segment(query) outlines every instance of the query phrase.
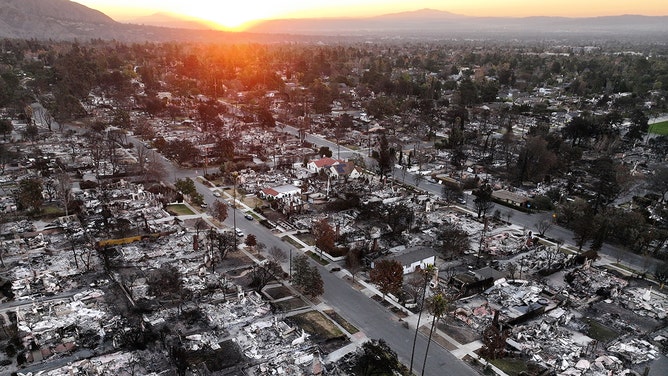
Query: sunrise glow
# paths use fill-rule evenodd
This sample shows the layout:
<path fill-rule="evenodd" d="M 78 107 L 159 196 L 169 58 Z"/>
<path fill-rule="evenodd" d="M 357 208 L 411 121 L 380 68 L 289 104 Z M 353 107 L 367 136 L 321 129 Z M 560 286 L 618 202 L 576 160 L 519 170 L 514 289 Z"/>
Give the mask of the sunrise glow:
<path fill-rule="evenodd" d="M 280 18 L 364 17 L 429 8 L 470 16 L 491 17 L 561 16 L 570 17 L 584 17 L 632 14 L 655 16 L 668 15 L 668 2 L 664 0 L 647 0 L 632 2 L 624 0 L 591 0 L 584 2 L 577 0 L 546 1 L 524 0 L 419 0 L 414 1 L 398 0 L 285 0 L 280 1 L 272 0 L 211 1 L 203 0 L 76 0 L 76 2 L 101 11 L 119 21 L 125 21 L 159 12 L 179 15 L 186 18 L 196 18 L 215 23 L 225 29 L 239 30 L 255 21 Z"/>

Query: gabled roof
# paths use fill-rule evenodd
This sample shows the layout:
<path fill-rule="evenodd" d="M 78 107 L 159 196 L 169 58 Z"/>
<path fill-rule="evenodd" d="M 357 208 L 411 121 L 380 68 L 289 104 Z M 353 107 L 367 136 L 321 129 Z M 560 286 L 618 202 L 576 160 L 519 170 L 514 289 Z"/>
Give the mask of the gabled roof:
<path fill-rule="evenodd" d="M 353 162 L 347 161 L 349 162 L 342 162 L 342 163 L 331 166 L 336 172 L 339 175 L 350 175 L 356 168 L 355 164 Z"/>
<path fill-rule="evenodd" d="M 336 165 L 343 162 L 341 161 L 327 157 L 318 160 L 312 161 L 310 162 L 314 163 L 316 167 L 320 168 Z"/>
<path fill-rule="evenodd" d="M 286 185 L 279 186 L 263 189 L 262 192 L 266 195 L 273 196 L 275 197 L 280 195 L 281 194 L 288 194 L 297 192 L 301 192 L 301 189 L 293 185 L 288 184 Z"/>
<path fill-rule="evenodd" d="M 396 254 L 391 254 L 381 258 L 382 259 L 389 259 L 398 261 L 403 266 L 411 265 L 412 263 L 426 259 L 433 256 L 437 256 L 438 252 L 434 249 L 429 247 L 419 247 L 421 246 L 409 248 Z"/>
<path fill-rule="evenodd" d="M 271 196 L 277 196 L 280 194 L 275 189 L 271 188 L 266 188 L 261 191 L 266 195 Z"/>

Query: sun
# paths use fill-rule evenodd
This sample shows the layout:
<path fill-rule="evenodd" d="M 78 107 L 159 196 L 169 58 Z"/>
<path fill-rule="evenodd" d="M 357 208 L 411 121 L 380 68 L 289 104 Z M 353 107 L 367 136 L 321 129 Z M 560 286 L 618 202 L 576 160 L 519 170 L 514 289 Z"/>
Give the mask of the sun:
<path fill-rule="evenodd" d="M 242 30 L 250 24 L 261 19 L 271 18 L 274 14 L 271 8 L 262 7 L 258 7 L 258 3 L 245 0 L 236 0 L 228 2 L 228 1 L 217 3 L 208 3 L 200 9 L 188 9 L 185 13 L 191 16 L 210 21 L 218 25 L 223 29 L 232 30 Z"/>

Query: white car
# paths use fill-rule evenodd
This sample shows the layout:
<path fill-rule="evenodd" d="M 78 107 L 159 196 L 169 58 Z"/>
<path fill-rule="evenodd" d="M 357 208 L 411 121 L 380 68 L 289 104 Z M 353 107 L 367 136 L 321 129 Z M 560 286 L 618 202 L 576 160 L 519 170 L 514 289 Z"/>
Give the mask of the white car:
<path fill-rule="evenodd" d="M 242 230 L 238 229 L 240 228 L 235 228 L 235 232 L 238 237 L 243 237 L 245 235 Z"/>

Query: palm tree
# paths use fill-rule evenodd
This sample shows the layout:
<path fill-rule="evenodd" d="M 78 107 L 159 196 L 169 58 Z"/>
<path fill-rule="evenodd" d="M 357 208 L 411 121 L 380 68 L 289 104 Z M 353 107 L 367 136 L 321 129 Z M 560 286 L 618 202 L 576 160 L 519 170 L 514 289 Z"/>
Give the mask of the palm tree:
<path fill-rule="evenodd" d="M 412 370 L 414 357 L 415 347 L 421 320 L 422 311 L 424 307 L 425 296 L 429 280 L 432 278 L 436 270 L 435 266 L 432 264 L 428 264 L 423 271 L 424 275 L 424 282 L 421 300 L 419 304 L 420 309 L 419 313 L 412 346 L 412 350 L 409 370 L 412 375 Z"/>
<path fill-rule="evenodd" d="M 423 363 L 421 376 L 424 376 L 427 358 L 432 336 L 436 321 L 446 313 L 447 308 L 449 304 L 448 299 L 442 293 L 438 293 L 429 299 L 428 303 L 428 307 L 430 312 L 433 316 L 432 322 L 430 330 L 429 337 Z"/>

